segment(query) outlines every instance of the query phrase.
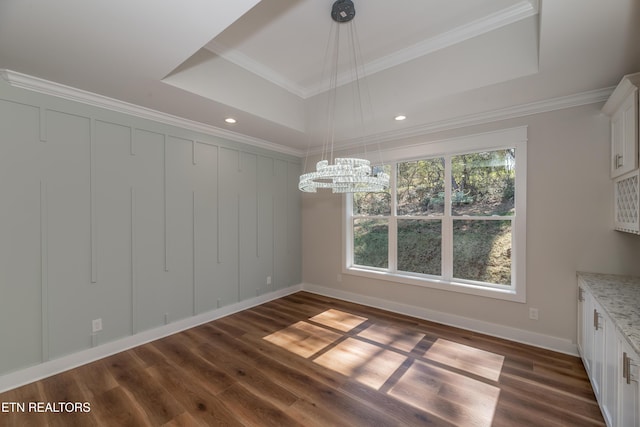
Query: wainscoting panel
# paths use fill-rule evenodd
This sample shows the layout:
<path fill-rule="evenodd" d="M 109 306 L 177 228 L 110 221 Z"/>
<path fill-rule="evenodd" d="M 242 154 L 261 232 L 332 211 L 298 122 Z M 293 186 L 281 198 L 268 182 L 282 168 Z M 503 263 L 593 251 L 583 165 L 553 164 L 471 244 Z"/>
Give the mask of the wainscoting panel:
<path fill-rule="evenodd" d="M 300 172 L 300 165 L 276 159 L 275 167 L 274 214 L 274 277 L 275 289 L 287 287 L 296 283 L 297 279 L 301 274 L 301 264 L 294 265 L 290 261 L 290 257 L 295 257 L 301 250 L 301 243 L 294 230 L 300 229 L 301 218 L 299 214 L 301 201 L 300 192 L 297 188 L 298 179 Z"/>
<path fill-rule="evenodd" d="M 196 172 L 196 177 L 194 203 L 195 207 L 194 220 L 194 259 L 195 289 L 194 297 L 196 314 L 216 309 L 219 293 L 216 286 L 219 275 L 218 252 L 218 189 L 219 185 L 217 169 L 218 163 L 218 147 L 205 144 L 197 143 L 195 149 L 197 162 L 195 166 Z"/>
<path fill-rule="evenodd" d="M 44 145 L 44 156 L 40 165 L 47 188 L 48 272 L 49 356 L 55 358 L 75 352 L 92 345 L 91 332 L 91 321 L 100 303 L 94 295 L 91 279 L 90 152 L 90 117 L 71 114 L 51 109 L 47 111 L 47 141 Z M 83 301 L 83 304 L 73 304 L 74 301 Z"/>
<path fill-rule="evenodd" d="M 42 293 L 46 291 L 46 277 L 42 276 L 43 254 L 46 258 L 46 187 L 41 186 L 39 164 L 43 149 L 39 131 L 39 108 L 0 100 L 0 128 L 3 134 L 0 146 L 0 193 L 1 197 L 0 220 L 0 342 L 2 342 L 1 371 L 7 371 L 41 362 L 44 351 L 43 343 L 44 339 L 43 329 L 47 325 L 42 320 L 43 302 Z M 44 223 L 41 228 L 41 216 Z"/>
<path fill-rule="evenodd" d="M 218 204 L 219 208 L 219 258 L 218 262 L 219 272 L 216 285 L 219 289 L 217 301 L 218 307 L 239 301 L 239 240 L 240 232 L 239 213 L 240 197 L 239 193 L 240 179 L 240 151 L 232 149 L 222 148 L 220 152 L 218 174 L 219 192 Z"/>
<path fill-rule="evenodd" d="M 136 128 L 134 133 L 136 152 L 134 163 L 132 180 L 135 191 L 135 230 L 136 252 L 134 256 L 136 263 L 136 289 L 134 313 L 137 333 L 165 324 L 165 315 L 173 304 L 169 299 L 167 294 L 170 284 L 166 278 L 167 256 L 165 199 L 166 195 L 164 180 L 164 153 L 165 135 Z"/>
<path fill-rule="evenodd" d="M 257 202 L 258 198 L 257 189 L 257 155 L 250 153 L 242 153 L 240 159 L 239 218 L 239 257 L 241 265 L 246 266 L 239 270 L 239 296 L 241 300 L 258 295 L 257 286 L 266 279 L 268 273 L 263 275 L 257 262 L 258 258 L 257 220 Z"/>
<path fill-rule="evenodd" d="M 261 274 L 257 282 L 256 292 L 262 294 L 269 292 L 275 289 L 273 280 L 274 268 L 274 229 L 273 225 L 274 217 L 274 213 L 273 196 L 276 190 L 274 179 L 274 159 L 269 157 L 262 156 L 258 156 L 257 161 L 257 232 L 256 263 Z M 266 280 L 269 276 L 270 280 Z"/>
<path fill-rule="evenodd" d="M 130 337 L 135 343 L 135 337 L 176 322 L 180 323 L 259 296 L 300 282 L 300 197 L 296 187 L 299 158 L 215 136 L 6 85 L 0 81 L 0 310 L 0 377 Z"/>
<path fill-rule="evenodd" d="M 166 201 L 167 223 L 167 258 L 168 270 L 165 275 L 167 285 L 166 294 L 172 301 L 166 312 L 168 322 L 194 315 L 194 270 L 193 266 L 194 254 L 194 231 L 193 227 L 194 209 L 194 196 L 196 172 L 193 163 L 193 148 L 192 141 L 170 136 L 167 141 L 166 148 L 166 182 L 167 190 Z"/>
<path fill-rule="evenodd" d="M 96 345 L 127 335 L 133 330 L 132 291 L 133 284 L 132 241 L 132 205 L 133 201 L 131 189 L 135 159 L 130 153 L 133 130 L 129 127 L 114 123 L 96 120 L 94 132 L 95 182 L 94 188 L 96 193 L 95 209 L 98 280 L 90 286 L 93 292 L 92 298 L 96 298 L 95 309 L 90 318 L 84 320 L 83 325 L 86 333 L 93 333 L 89 322 L 97 318 L 102 319 L 103 330 L 95 334 Z"/>

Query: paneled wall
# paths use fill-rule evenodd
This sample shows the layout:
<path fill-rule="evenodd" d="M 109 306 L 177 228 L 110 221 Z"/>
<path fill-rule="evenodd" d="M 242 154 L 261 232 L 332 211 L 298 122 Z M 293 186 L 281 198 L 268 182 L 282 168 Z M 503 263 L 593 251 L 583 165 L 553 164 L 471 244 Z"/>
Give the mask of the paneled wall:
<path fill-rule="evenodd" d="M 300 199 L 296 185 L 300 167 L 298 158 L 184 129 L 0 84 L 0 346 L 0 375 L 24 368 L 295 284 L 301 282 Z M 103 331 L 93 334 L 91 322 L 102 318 Z"/>

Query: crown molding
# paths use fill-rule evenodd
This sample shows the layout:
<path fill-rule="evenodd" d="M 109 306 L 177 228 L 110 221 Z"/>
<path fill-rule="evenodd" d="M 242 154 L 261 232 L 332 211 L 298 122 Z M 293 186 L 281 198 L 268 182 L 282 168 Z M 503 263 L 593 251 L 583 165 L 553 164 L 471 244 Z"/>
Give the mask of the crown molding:
<path fill-rule="evenodd" d="M 306 155 L 322 153 L 322 149 L 299 150 L 264 140 L 247 136 L 198 122 L 182 118 L 93 93 L 4 69 L 0 69 L 0 77 L 12 86 L 98 107 L 191 130 L 237 142 L 301 158 Z M 410 138 L 453 129 L 531 115 L 606 101 L 614 91 L 614 86 L 576 94 L 539 101 L 428 123 L 422 125 L 375 135 L 370 142 L 381 143 Z M 337 150 L 346 150 L 360 147 L 363 139 L 356 140 L 343 140 Z"/>
<path fill-rule="evenodd" d="M 623 76 L 623 78 L 613 91 L 610 97 L 605 104 L 602 109 L 604 113 L 610 116 L 614 114 L 614 113 L 627 97 L 640 87 L 640 72 Z"/>
<path fill-rule="evenodd" d="M 614 88 L 607 88 L 583 92 L 575 94 L 522 104 L 514 106 L 439 121 L 420 126 L 413 127 L 399 132 L 392 132 L 386 135 L 381 133 L 380 137 L 386 140 L 410 137 L 463 127 L 488 123 L 558 110 L 607 101 Z"/>
<path fill-rule="evenodd" d="M 566 96 L 559 97 L 488 111 L 433 122 L 400 130 L 377 134 L 371 137 L 369 143 L 382 143 L 417 137 L 434 133 L 470 126 L 483 124 L 569 108 L 603 102 L 607 100 L 613 91 L 614 87 L 606 88 L 588 91 Z M 344 140 L 336 150 L 342 151 L 362 147 L 362 138 L 355 140 Z M 322 152 L 320 148 L 310 151 L 309 154 L 318 154 Z"/>
<path fill-rule="evenodd" d="M 80 103 L 166 124 L 249 145 L 272 151 L 299 157 L 305 156 L 302 151 L 264 140 L 244 135 L 213 126 L 158 111 L 83 90 L 6 69 L 0 69 L 0 77 L 13 87 L 24 89 Z"/>

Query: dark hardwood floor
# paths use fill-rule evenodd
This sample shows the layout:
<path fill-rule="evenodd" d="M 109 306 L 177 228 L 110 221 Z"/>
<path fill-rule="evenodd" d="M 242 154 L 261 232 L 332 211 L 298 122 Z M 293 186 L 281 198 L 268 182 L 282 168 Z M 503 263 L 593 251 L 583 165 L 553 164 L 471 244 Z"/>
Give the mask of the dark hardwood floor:
<path fill-rule="evenodd" d="M 290 426 L 532 426 L 605 426 L 582 364 L 578 358 L 313 294 L 300 292 L 1 394 L 0 402 L 89 402 L 90 412 L 28 413 L 28 408 L 0 413 L 0 425 L 5 426 Z"/>

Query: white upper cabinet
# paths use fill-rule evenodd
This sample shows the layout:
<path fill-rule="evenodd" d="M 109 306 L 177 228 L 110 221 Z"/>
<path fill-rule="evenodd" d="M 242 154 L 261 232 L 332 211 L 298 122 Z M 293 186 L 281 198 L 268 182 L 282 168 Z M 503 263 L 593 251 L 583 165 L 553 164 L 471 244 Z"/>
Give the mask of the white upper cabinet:
<path fill-rule="evenodd" d="M 611 177 L 615 178 L 637 169 L 639 165 L 638 160 L 638 88 L 640 84 L 640 73 L 625 76 L 616 88 L 604 106 L 603 111 L 611 117 Z"/>
<path fill-rule="evenodd" d="M 639 97 L 640 73 L 635 73 L 624 77 L 603 107 L 603 112 L 611 117 L 611 176 L 614 181 L 614 228 L 617 230 L 640 235 L 640 190 L 639 135 L 638 125 L 639 119 Z"/>

